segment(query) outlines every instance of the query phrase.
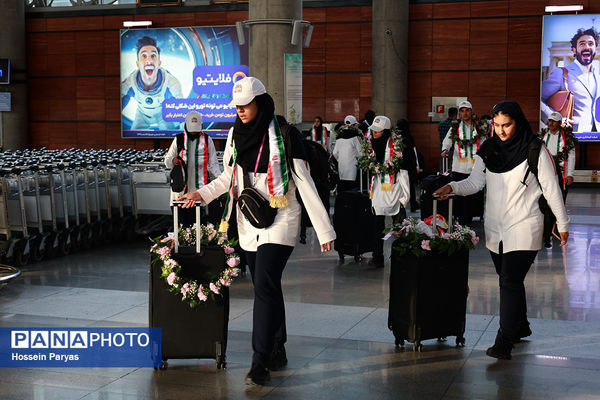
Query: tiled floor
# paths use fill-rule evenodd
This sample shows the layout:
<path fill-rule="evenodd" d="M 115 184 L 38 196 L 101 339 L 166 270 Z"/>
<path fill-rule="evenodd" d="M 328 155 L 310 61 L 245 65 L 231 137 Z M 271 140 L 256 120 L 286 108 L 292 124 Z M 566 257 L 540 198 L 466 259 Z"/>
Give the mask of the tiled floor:
<path fill-rule="evenodd" d="M 251 398 L 332 399 L 600 399 L 600 196 L 595 188 L 576 188 L 569 193 L 568 208 L 572 219 L 571 236 L 567 247 L 541 251 L 526 280 L 529 313 L 533 335 L 514 349 L 512 361 L 498 361 L 485 356 L 485 349 L 492 344 L 497 327 L 498 294 L 497 279 L 488 254 L 482 243 L 471 253 L 466 340 L 465 348 L 455 348 L 453 336 L 447 342 L 425 341 L 423 353 L 414 353 L 409 343 L 404 350 L 394 348 L 394 337 L 387 327 L 387 317 L 389 264 L 383 269 L 374 269 L 348 259 L 341 265 L 335 253 L 323 255 L 309 232 L 308 245 L 297 245 L 284 274 L 284 289 L 289 340 L 286 346 L 289 364 L 285 370 L 272 373 L 272 382 L 266 387 L 246 387 L 243 382 L 251 360 L 252 287 L 249 277 L 240 278 L 231 288 L 231 309 L 226 370 L 217 370 L 213 360 L 170 360 L 168 370 L 118 368 L 0 369 L 0 399 L 226 399 Z M 131 244 L 117 244 L 46 261 L 25 267 L 21 278 L 0 290 L 0 327 L 19 327 L 146 326 L 148 322 L 148 244 L 141 240 Z M 474 226 L 481 232 L 481 222 Z"/>

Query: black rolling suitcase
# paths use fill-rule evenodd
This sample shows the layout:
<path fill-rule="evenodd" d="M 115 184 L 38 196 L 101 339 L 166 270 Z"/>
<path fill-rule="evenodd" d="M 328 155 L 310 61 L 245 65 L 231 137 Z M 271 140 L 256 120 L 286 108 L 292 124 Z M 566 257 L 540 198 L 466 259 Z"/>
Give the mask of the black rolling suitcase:
<path fill-rule="evenodd" d="M 466 314 L 466 303 L 468 292 L 468 272 L 469 250 L 457 251 L 451 255 L 430 253 L 419 258 L 408 252 L 401 256 L 394 249 L 399 239 L 392 246 L 390 277 L 390 295 L 388 321 L 388 327 L 394 333 L 396 346 L 404 346 L 405 340 L 414 343 L 413 351 L 422 351 L 422 340 L 435 339 L 442 341 L 448 336 L 456 336 L 456 346 L 464 346 L 465 341 L 464 337 Z"/>
<path fill-rule="evenodd" d="M 433 175 L 429 175 L 421 181 L 420 188 L 420 209 L 421 219 L 424 220 L 433 215 L 433 192 L 447 184 L 453 180 L 450 174 L 437 174 Z M 441 202 L 438 207 L 437 213 L 443 216 L 448 220 L 448 202 Z"/>
<path fill-rule="evenodd" d="M 159 263 L 152 263 L 150 270 L 149 305 L 149 327 L 162 328 L 162 369 L 167 368 L 167 359 L 198 358 L 211 358 L 216 360 L 217 369 L 226 368 L 226 354 L 229 316 L 229 292 L 227 287 L 221 287 L 221 296 L 217 296 L 217 300 L 210 299 L 204 304 L 195 309 L 190 308 L 189 304 L 182 302 L 179 294 L 169 292 L 168 285 L 161 276 L 161 269 Z M 226 267 L 224 250 L 219 246 L 210 246 L 201 248 L 198 244 L 195 249 L 181 247 L 178 252 L 176 244 L 173 257 L 182 267 L 182 273 L 201 282 L 208 281 L 216 275 L 221 274 Z M 177 207 L 174 206 L 174 220 L 177 221 Z M 199 225 L 199 209 L 197 207 L 196 220 Z"/>
<path fill-rule="evenodd" d="M 368 196 L 358 191 L 342 191 L 337 194 L 334 207 L 333 223 L 337 238 L 334 243 L 335 249 L 338 253 L 341 261 L 343 261 L 345 255 L 353 255 L 356 262 L 360 261 L 361 254 L 373 251 L 373 215 L 371 209 L 371 201 Z"/>

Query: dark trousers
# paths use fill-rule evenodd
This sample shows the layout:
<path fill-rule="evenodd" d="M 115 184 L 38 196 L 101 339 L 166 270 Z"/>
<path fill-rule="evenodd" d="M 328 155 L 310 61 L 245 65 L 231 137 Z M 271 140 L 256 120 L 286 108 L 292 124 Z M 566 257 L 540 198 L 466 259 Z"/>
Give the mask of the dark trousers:
<path fill-rule="evenodd" d="M 358 188 L 358 184 L 356 180 L 351 181 L 347 180 L 340 180 L 338 183 L 337 188 L 338 192 L 356 189 Z"/>
<path fill-rule="evenodd" d="M 275 347 L 283 345 L 287 339 L 285 320 L 285 309 L 281 283 L 282 274 L 288 259 L 292 252 L 294 247 L 275 244 L 264 244 L 259 246 L 256 252 L 246 252 L 247 261 L 251 274 L 254 287 L 253 330 L 252 334 L 253 362 L 268 367 L 270 363 L 270 356 Z"/>
<path fill-rule="evenodd" d="M 520 338 L 518 336 L 521 326 L 527 322 L 527 311 L 526 296 L 524 282 L 525 277 L 531 266 L 536 256 L 537 251 L 514 251 L 503 254 L 502 243 L 500 243 L 499 254 L 490 251 L 491 256 L 499 278 L 500 296 L 500 330 L 502 338 L 511 342 L 514 342 Z"/>

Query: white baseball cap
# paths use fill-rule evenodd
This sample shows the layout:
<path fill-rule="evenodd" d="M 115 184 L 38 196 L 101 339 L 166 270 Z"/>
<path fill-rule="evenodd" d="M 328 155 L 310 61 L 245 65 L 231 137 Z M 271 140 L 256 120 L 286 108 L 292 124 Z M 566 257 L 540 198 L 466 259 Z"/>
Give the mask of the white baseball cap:
<path fill-rule="evenodd" d="M 344 124 L 349 125 L 357 124 L 358 121 L 357 120 L 353 115 L 347 115 L 344 120 Z"/>
<path fill-rule="evenodd" d="M 472 106 L 470 102 L 465 100 L 466 101 L 461 101 L 458 106 L 459 110 L 462 108 L 467 108 L 472 109 Z"/>
<path fill-rule="evenodd" d="M 552 120 L 558 122 L 562 122 L 563 117 L 562 116 L 561 114 L 557 112 L 553 112 L 548 118 L 548 120 Z"/>
<path fill-rule="evenodd" d="M 186 116 L 185 121 L 185 125 L 187 129 L 188 132 L 201 132 L 202 130 L 202 116 L 199 112 L 195 111 L 190 111 Z"/>
<path fill-rule="evenodd" d="M 266 89 L 262 82 L 258 79 L 254 77 L 246 77 L 241 79 L 234 84 L 232 92 L 232 100 L 229 106 L 243 106 L 249 104 L 256 96 L 261 95 L 266 93 Z"/>
<path fill-rule="evenodd" d="M 386 129 L 390 129 L 391 127 L 391 123 L 390 119 L 384 116 L 376 116 L 373 121 L 372 125 L 368 127 L 370 130 L 376 132 L 382 131 Z"/>

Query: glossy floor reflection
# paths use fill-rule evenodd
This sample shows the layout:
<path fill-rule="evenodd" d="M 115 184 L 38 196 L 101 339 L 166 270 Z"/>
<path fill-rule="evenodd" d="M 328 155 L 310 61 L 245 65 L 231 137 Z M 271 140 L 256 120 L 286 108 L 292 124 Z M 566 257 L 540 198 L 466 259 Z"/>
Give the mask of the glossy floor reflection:
<path fill-rule="evenodd" d="M 273 373 L 271 383 L 264 387 L 246 388 L 243 379 L 250 365 L 251 353 L 252 285 L 248 276 L 239 279 L 231 289 L 231 307 L 227 371 L 217 370 L 213 360 L 171 360 L 166 372 L 143 368 L 75 369 L 0 369 L 0 399 L 224 399 L 253 398 L 328 399 L 332 398 L 369 399 L 600 399 L 600 196 L 595 188 L 575 188 L 569 193 L 568 208 L 572 221 L 569 246 L 541 250 L 526 279 L 528 309 L 533 335 L 515 348 L 512 361 L 499 362 L 484 355 L 485 349 L 492 344 L 498 325 L 498 282 L 489 255 L 482 242 L 470 255 L 466 342 L 465 348 L 455 348 L 453 336 L 446 342 L 424 341 L 424 352 L 414 353 L 410 343 L 403 349 L 395 349 L 393 336 L 387 327 L 389 261 L 384 269 L 375 269 L 347 258 L 342 265 L 336 253 L 322 254 L 309 228 L 308 245 L 297 245 L 284 274 L 284 289 L 289 340 L 286 346 L 290 365 L 285 370 Z M 0 290 L 0 327 L 146 326 L 148 322 L 148 245 L 144 240 L 128 244 L 117 244 L 46 261 L 25 267 L 21 278 Z M 481 233 L 482 222 L 475 222 L 474 227 Z"/>

